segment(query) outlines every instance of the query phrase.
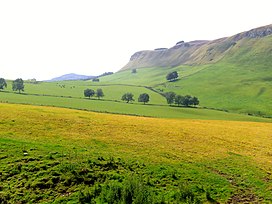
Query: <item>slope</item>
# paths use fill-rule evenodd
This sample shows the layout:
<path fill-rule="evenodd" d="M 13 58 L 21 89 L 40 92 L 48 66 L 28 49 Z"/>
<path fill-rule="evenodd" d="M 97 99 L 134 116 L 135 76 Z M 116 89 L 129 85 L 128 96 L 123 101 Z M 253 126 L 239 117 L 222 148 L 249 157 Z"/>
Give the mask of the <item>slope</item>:
<path fill-rule="evenodd" d="M 272 24 L 264 27 L 258 28 L 226 38 L 224 38 L 209 42 L 205 41 L 197 41 L 188 45 L 182 41 L 172 48 L 145 52 L 145 51 L 132 57 L 131 61 L 119 72 L 111 76 L 101 78 L 101 82 L 106 83 L 140 84 L 150 86 L 162 93 L 170 91 L 185 95 L 188 94 L 194 95 L 200 98 L 201 106 L 218 109 L 231 111 L 268 117 L 272 117 L 272 93 L 272 34 Z M 166 81 L 165 76 L 172 71 L 178 71 L 180 78 L 179 80 L 171 83 Z M 137 73 L 133 75 L 130 70 L 136 67 Z"/>
<path fill-rule="evenodd" d="M 122 190 L 127 178 L 133 179 L 134 174 L 143 181 L 142 188 L 146 187 L 150 193 L 155 191 L 154 199 L 162 198 L 171 203 L 176 202 L 182 192 L 182 186 L 187 185 L 186 190 L 202 201 L 206 201 L 206 194 L 221 203 L 232 202 L 247 203 L 249 197 L 251 202 L 272 202 L 271 191 L 271 133 L 272 123 L 266 123 L 222 121 L 159 119 L 94 113 L 57 108 L 4 104 L 0 104 L 0 159 L 1 184 L 0 195 L 1 202 L 18 203 L 16 202 L 50 203 L 85 202 L 97 201 L 110 196 L 114 189 Z"/>
<path fill-rule="evenodd" d="M 244 63 L 248 60 L 252 61 L 266 63 L 270 59 L 268 62 L 271 66 L 271 44 L 262 44 L 265 46 L 259 47 L 257 54 L 251 50 L 255 45 L 252 41 L 257 43 L 267 36 L 272 35 L 272 24 L 266 26 L 250 30 L 246 32 L 240 33 L 230 37 L 227 37 L 211 41 L 199 41 L 185 42 L 181 41 L 177 43 L 174 47 L 167 49 L 156 49 L 152 51 L 150 50 L 137 52 L 131 56 L 130 61 L 121 70 L 136 68 L 151 67 L 174 67 L 182 64 L 193 65 L 216 63 L 222 59 L 234 54 L 234 52 L 239 52 L 235 56 L 244 55 L 239 61 Z M 261 59 L 267 59 L 263 62 Z"/>

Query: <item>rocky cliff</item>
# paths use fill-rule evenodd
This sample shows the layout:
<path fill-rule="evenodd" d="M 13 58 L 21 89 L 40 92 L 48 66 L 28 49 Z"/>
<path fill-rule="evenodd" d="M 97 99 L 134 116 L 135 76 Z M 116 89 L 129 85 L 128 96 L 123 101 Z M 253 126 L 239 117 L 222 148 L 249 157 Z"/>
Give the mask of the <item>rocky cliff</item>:
<path fill-rule="evenodd" d="M 137 52 L 131 56 L 130 60 L 121 70 L 137 68 L 152 67 L 172 67 L 184 64 L 191 65 L 205 64 L 210 63 L 214 63 L 220 60 L 228 55 L 234 55 L 234 52 L 237 52 L 237 49 L 243 47 L 247 41 L 257 41 L 262 38 L 272 35 L 272 24 L 265 26 L 254 29 L 241 33 L 235 35 L 230 37 L 221 38 L 216 40 L 210 41 L 200 40 L 188 42 L 180 41 L 174 46 L 168 49 L 166 48 L 158 48 L 154 50 L 146 50 Z M 268 52 L 265 49 L 264 52 Z"/>

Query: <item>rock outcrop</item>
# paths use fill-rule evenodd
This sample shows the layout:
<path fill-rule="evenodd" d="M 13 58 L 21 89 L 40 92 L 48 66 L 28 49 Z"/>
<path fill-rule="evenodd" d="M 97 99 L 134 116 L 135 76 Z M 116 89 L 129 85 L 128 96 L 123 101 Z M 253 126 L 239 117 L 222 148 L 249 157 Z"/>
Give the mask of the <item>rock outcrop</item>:
<path fill-rule="evenodd" d="M 177 42 L 174 46 L 168 49 L 166 48 L 158 48 L 154 50 L 145 50 L 137 52 L 131 56 L 130 60 L 121 70 L 137 68 L 152 67 L 172 67 L 184 64 L 191 65 L 204 64 L 217 62 L 223 58 L 229 53 L 231 53 L 232 49 L 244 39 L 256 39 L 263 38 L 267 36 L 272 35 L 272 23 L 270 25 L 254 29 L 229 37 L 221 38 L 213 41 L 199 40 L 188 42 L 181 41 Z"/>

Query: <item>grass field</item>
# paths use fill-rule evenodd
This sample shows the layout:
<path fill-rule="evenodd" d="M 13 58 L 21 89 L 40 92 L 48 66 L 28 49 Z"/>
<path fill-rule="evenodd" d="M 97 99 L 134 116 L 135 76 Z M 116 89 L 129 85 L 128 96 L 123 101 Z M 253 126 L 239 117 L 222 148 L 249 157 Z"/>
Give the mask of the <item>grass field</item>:
<path fill-rule="evenodd" d="M 150 203 L 166 202 L 175 203 L 180 203 L 188 201 L 194 197 L 191 201 L 214 202 L 267 203 L 272 202 L 272 183 L 271 136 L 272 123 L 194 120 L 158 119 L 96 113 L 65 109 L 24 105 L 0 104 L 0 176 L 0 199 L 2 203 L 9 202 L 26 202 L 85 203 L 94 200 L 99 203 L 107 203 L 112 198 L 117 199 L 120 192 L 125 195 L 129 188 L 135 187 L 133 192 L 140 185 L 143 192 L 137 194 Z M 184 200 L 181 195 L 187 195 Z"/>
<path fill-rule="evenodd" d="M 143 116 L 152 117 L 167 118 L 200 119 L 221 120 L 250 121 L 271 122 L 271 119 L 251 116 L 220 111 L 206 109 L 194 108 L 186 108 L 164 105 L 155 105 L 149 104 L 145 105 L 137 103 L 129 104 L 125 102 L 103 100 L 99 100 L 95 99 L 91 100 L 82 98 L 45 96 L 39 95 L 17 94 L 4 92 L 0 92 L 1 97 L 0 101 L 7 103 L 16 103 L 37 105 L 48 106 L 53 106 L 84 110 L 99 112 L 112 113 Z"/>
<path fill-rule="evenodd" d="M 137 74 L 132 74 L 130 70 L 119 72 L 115 74 L 101 78 L 101 83 L 116 83 L 117 81 L 121 84 L 144 84 L 148 86 L 151 86 L 156 90 L 162 93 L 164 92 L 173 91 L 178 94 L 186 95 L 187 94 L 197 96 L 200 100 L 200 106 L 205 107 L 214 108 L 223 110 L 227 110 L 239 113 L 247 113 L 255 115 L 271 117 L 272 115 L 272 104 L 268 101 L 272 100 L 271 90 L 272 90 L 271 76 L 272 72 L 270 66 L 251 64 L 234 64 L 221 61 L 221 62 L 214 64 L 194 66 L 183 66 L 172 68 L 146 68 L 138 69 Z M 174 82 L 167 82 L 165 76 L 172 71 L 179 71 L 180 79 Z"/>
<path fill-rule="evenodd" d="M 89 81 L 65 81 L 61 82 L 41 82 L 37 84 L 29 83 L 25 83 L 25 93 L 30 94 L 46 95 L 57 96 L 66 96 L 78 98 L 84 98 L 84 90 L 88 88 L 96 91 L 99 87 L 102 89 L 105 95 L 104 100 L 114 100 L 121 101 L 121 98 L 124 93 L 129 92 L 133 93 L 135 99 L 134 103 L 138 103 L 137 99 L 141 93 L 148 93 L 150 96 L 150 104 L 166 104 L 166 99 L 159 94 L 148 89 L 144 87 L 137 86 L 123 85 L 114 84 L 110 85 L 101 84 L 97 83 L 93 83 Z M 12 85 L 10 81 L 6 90 L 12 92 Z"/>

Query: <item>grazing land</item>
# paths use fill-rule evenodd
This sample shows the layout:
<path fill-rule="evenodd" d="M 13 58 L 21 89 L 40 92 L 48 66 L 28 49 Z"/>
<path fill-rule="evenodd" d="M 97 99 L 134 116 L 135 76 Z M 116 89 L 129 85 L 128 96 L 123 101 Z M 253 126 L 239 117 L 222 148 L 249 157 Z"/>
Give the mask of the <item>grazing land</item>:
<path fill-rule="evenodd" d="M 183 202 L 222 202 L 231 203 L 235 202 L 266 203 L 272 202 L 272 188 L 271 131 L 272 123 L 198 120 L 163 119 L 105 114 L 49 107 L 43 107 L 24 105 L 0 104 L 0 140 L 1 178 L 0 199 L 2 203 L 9 202 L 53 202 L 57 203 L 78 202 L 84 203 L 94 201 L 103 203 L 118 199 L 128 198 L 135 196 L 144 203 Z M 129 197 L 128 192 L 133 193 Z"/>
<path fill-rule="evenodd" d="M 225 110 L 223 111 L 201 108 L 189 108 L 166 105 L 166 99 L 158 91 L 154 90 L 148 86 L 136 85 L 131 84 L 127 85 L 101 83 L 86 81 L 64 81 L 62 82 L 40 82 L 36 84 L 30 83 L 25 83 L 25 92 L 19 94 L 11 90 L 11 82 L 8 82 L 8 88 L 3 91 L 0 91 L 0 101 L 6 103 L 16 103 L 49 106 L 53 106 L 85 110 L 108 113 L 112 113 L 164 118 L 177 118 L 200 119 L 223 120 L 246 121 L 256 121 L 271 122 L 271 119 L 267 118 L 253 116 L 249 116 L 245 114 L 230 113 Z M 105 95 L 102 99 L 98 99 L 95 97 L 90 98 L 92 99 L 85 98 L 83 93 L 85 88 L 89 88 L 96 90 L 99 88 L 103 89 Z M 134 94 L 135 101 L 128 103 L 121 101 L 122 93 L 130 92 Z M 137 101 L 138 97 L 142 93 L 148 93 L 150 96 L 150 102 L 145 105 Z"/>
<path fill-rule="evenodd" d="M 234 112 L 268 117 L 272 117 L 272 104 L 268 101 L 272 100 L 271 89 L 272 91 L 272 81 L 270 68 L 264 65 L 251 65 L 233 64 L 222 62 L 219 63 L 206 65 L 190 66 L 184 65 L 172 68 L 162 68 L 158 67 L 154 68 L 142 68 L 137 70 L 137 74 L 131 74 L 131 70 L 125 70 L 112 75 L 101 78 L 101 83 L 109 83 L 132 84 L 137 85 L 145 83 L 146 86 L 150 86 L 155 90 L 161 93 L 172 91 L 178 94 L 186 95 L 187 94 L 196 96 L 199 98 L 201 107 L 214 108 Z M 171 82 L 167 82 L 165 76 L 172 71 L 178 71 L 180 77 L 177 81 Z"/>

